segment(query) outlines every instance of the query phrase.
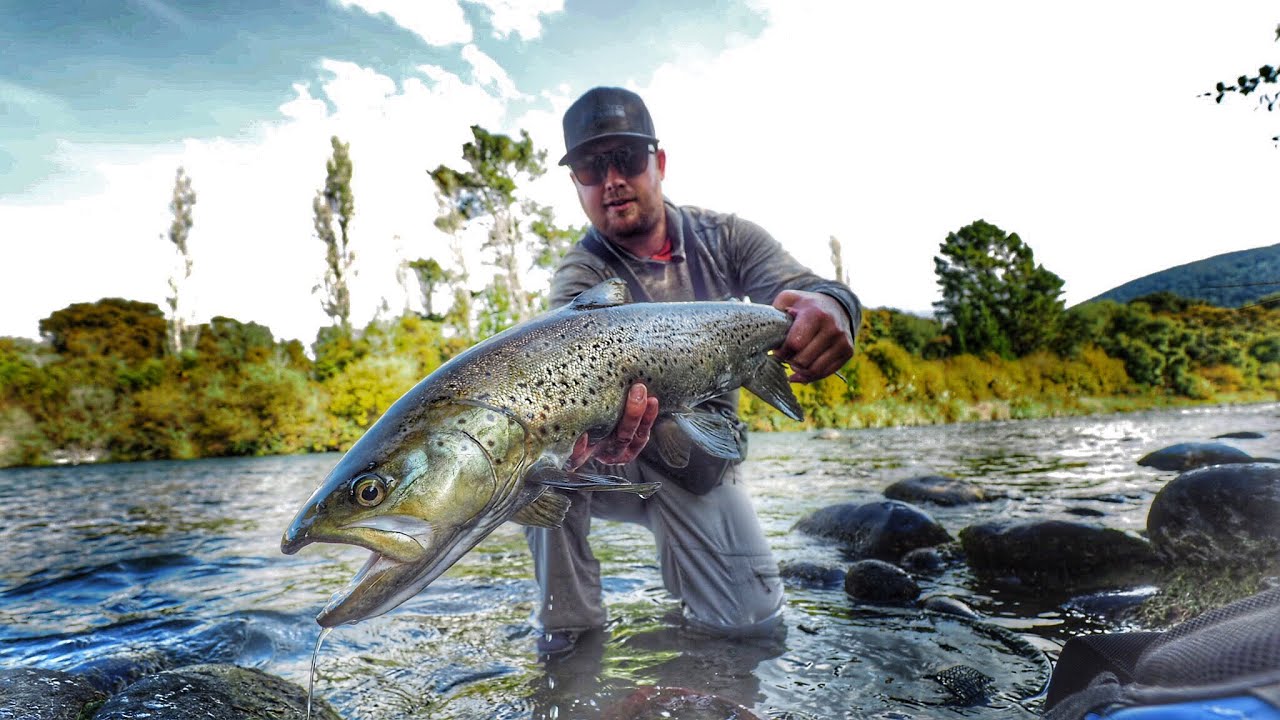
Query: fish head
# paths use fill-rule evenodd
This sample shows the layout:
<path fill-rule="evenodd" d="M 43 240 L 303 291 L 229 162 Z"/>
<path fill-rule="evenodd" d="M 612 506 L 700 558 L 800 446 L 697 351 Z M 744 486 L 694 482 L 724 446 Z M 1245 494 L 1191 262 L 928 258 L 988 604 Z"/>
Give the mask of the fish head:
<path fill-rule="evenodd" d="M 371 550 L 371 557 L 345 589 L 336 594 L 316 619 L 324 628 L 354 622 L 386 613 L 418 593 L 509 515 L 503 512 L 513 494 L 510 473 L 500 471 L 504 463 L 519 464 L 506 456 L 518 444 L 495 439 L 508 439 L 501 420 L 492 423 L 474 422 L 472 427 L 429 431 L 410 436 L 398 436 L 394 442 L 377 442 L 378 434 L 371 429 L 339 462 L 297 514 L 282 538 L 281 550 L 289 555 L 312 543 L 321 542 L 356 545 Z"/>

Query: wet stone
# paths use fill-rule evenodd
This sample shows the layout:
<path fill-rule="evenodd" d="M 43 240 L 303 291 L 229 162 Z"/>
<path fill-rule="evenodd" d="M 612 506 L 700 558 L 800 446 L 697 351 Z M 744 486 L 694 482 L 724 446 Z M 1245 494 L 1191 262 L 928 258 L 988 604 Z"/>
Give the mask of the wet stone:
<path fill-rule="evenodd" d="M 83 717 L 92 717 L 92 709 L 106 699 L 106 695 L 82 677 L 61 671 L 31 668 L 0 669 L 0 718 L 19 720 L 78 720 Z"/>
<path fill-rule="evenodd" d="M 1235 431 L 1214 436 L 1214 439 L 1261 439 L 1265 437 L 1263 433 L 1252 431 Z"/>
<path fill-rule="evenodd" d="M 900 565 L 909 572 L 930 574 L 939 572 L 945 568 L 947 561 L 943 554 L 935 547 L 927 547 L 925 548 L 918 548 L 907 553 L 901 558 Z"/>
<path fill-rule="evenodd" d="M 823 508 L 800 520 L 795 529 L 808 534 L 837 541 L 847 555 L 854 559 L 869 558 L 896 561 L 911 550 L 945 543 L 952 539 L 948 532 L 925 511 L 902 502 L 888 500 L 858 505 L 846 503 Z"/>
<path fill-rule="evenodd" d="M 932 503 L 944 506 L 956 506 L 989 501 L 1002 497 L 997 493 L 989 492 L 969 481 L 945 476 L 931 475 L 910 478 L 898 481 L 888 486 L 883 492 L 888 499 L 914 503 Z"/>
<path fill-rule="evenodd" d="M 1171 564 L 1180 565 L 1210 564 L 1249 567 L 1265 567 L 1276 562 L 1280 554 L 1280 463 L 1247 463 L 1206 467 L 1184 473 L 1168 483 L 1153 499 L 1147 522 L 1148 534 L 1158 555 Z"/>
<path fill-rule="evenodd" d="M 839 587 L 844 583 L 845 571 L 841 568 L 822 565 L 817 563 L 798 561 L 783 561 L 779 567 L 780 575 L 787 584 L 798 587 L 815 588 L 832 588 Z"/>
<path fill-rule="evenodd" d="M 922 608 L 929 611 L 973 619 L 978 619 L 982 615 L 965 603 L 955 598 L 939 595 L 933 595 L 923 599 L 921 603 Z"/>
<path fill-rule="evenodd" d="M 1180 443 L 1149 453 L 1137 461 L 1139 465 L 1167 471 L 1183 471 L 1206 466 L 1221 464 L 1254 462 L 1254 458 L 1244 451 L 1222 443 Z"/>
<path fill-rule="evenodd" d="M 920 595 L 920 588 L 913 578 L 904 570 L 888 562 L 871 559 L 859 561 L 851 565 L 845 575 L 845 591 L 853 599 L 862 602 L 881 604 L 896 604 L 912 602 Z"/>
<path fill-rule="evenodd" d="M 206 664 L 189 666 L 148 676 L 108 700 L 94 716 L 94 720 L 133 720 L 162 717 L 166 720 L 240 720 L 244 718 L 271 718 L 281 720 L 302 720 L 306 719 L 307 697 L 306 689 L 283 679 L 254 669 L 222 664 Z M 340 720 L 340 716 L 321 697 L 313 697 L 311 717 L 318 720 Z"/>
<path fill-rule="evenodd" d="M 1035 520 L 1019 522 L 994 521 L 967 527 L 958 534 L 970 567 L 980 574 L 991 578 L 1010 577 L 1030 589 L 1095 589 L 1118 586 L 1145 580 L 1158 563 L 1150 544 L 1141 537 L 1095 524 L 1061 520 Z"/>

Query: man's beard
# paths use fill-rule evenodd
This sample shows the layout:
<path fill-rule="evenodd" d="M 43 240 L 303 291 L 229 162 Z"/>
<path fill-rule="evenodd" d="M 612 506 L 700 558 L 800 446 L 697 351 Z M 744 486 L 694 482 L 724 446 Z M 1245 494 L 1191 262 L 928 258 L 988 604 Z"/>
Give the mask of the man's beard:
<path fill-rule="evenodd" d="M 605 235 L 612 240 L 624 240 L 648 235 L 658 223 L 659 219 L 658 213 L 662 209 L 646 206 L 638 196 L 635 200 L 636 215 L 633 221 L 622 220 L 621 218 L 611 218 L 606 210 L 605 223 Z"/>

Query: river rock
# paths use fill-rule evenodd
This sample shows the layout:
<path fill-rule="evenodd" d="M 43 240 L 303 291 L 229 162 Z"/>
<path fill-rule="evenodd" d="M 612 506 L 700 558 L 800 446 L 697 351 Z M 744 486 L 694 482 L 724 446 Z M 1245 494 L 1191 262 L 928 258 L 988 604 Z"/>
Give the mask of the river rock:
<path fill-rule="evenodd" d="M 307 691 L 296 684 L 255 669 L 223 664 L 201 664 L 162 672 L 143 678 L 108 700 L 94 716 L 94 720 L 137 720 L 143 718 L 163 718 L 167 720 L 240 720 L 247 718 L 269 718 L 281 720 L 306 720 Z M 314 697 L 311 716 L 323 720 L 341 720 L 340 716 L 321 697 Z"/>
<path fill-rule="evenodd" d="M 883 493 L 889 499 L 912 503 L 932 503 L 945 506 L 955 506 L 990 501 L 1001 496 L 996 493 L 989 493 L 977 485 L 969 481 L 945 476 L 929 475 L 900 480 L 888 486 Z"/>
<path fill-rule="evenodd" d="M 1214 439 L 1261 439 L 1265 437 L 1264 434 L 1254 431 L 1235 431 L 1214 436 Z"/>
<path fill-rule="evenodd" d="M 1149 542 L 1138 536 L 1093 524 L 1059 520 L 1035 520 L 1019 522 L 995 521 L 966 527 L 959 533 L 961 544 L 971 568 L 984 575 L 1010 577 L 1032 589 L 1090 589 L 1125 584 L 1145 577 L 1158 562 Z"/>
<path fill-rule="evenodd" d="M 780 574 L 786 583 L 800 587 L 817 588 L 832 588 L 839 587 L 844 581 L 845 571 L 841 568 L 822 565 L 817 563 L 800 561 L 782 561 L 779 567 Z"/>
<path fill-rule="evenodd" d="M 929 611 L 973 619 L 980 619 L 982 615 L 963 602 L 950 596 L 938 595 L 932 595 L 922 600 L 921 607 Z"/>
<path fill-rule="evenodd" d="M 920 595 L 920 588 L 913 578 L 905 571 L 893 564 L 881 560 L 867 559 L 852 564 L 846 572 L 844 585 L 846 593 L 852 598 L 859 601 L 881 604 L 895 604 L 913 601 Z"/>
<path fill-rule="evenodd" d="M 1221 443 L 1190 442 L 1177 444 L 1149 453 L 1138 461 L 1139 465 L 1167 471 L 1183 471 L 1210 465 L 1253 462 L 1254 458 L 1247 453 L 1234 447 Z"/>
<path fill-rule="evenodd" d="M 82 677 L 61 671 L 32 668 L 0 669 L 0 718 L 19 720 L 76 720 L 93 716 L 92 709 L 106 699 L 106 695 Z"/>
<path fill-rule="evenodd" d="M 825 507 L 800 520 L 795 529 L 816 536 L 836 540 L 850 557 L 857 559 L 868 558 L 896 561 L 911 550 L 949 542 L 952 537 L 929 514 L 918 508 L 898 501 L 883 501 L 863 504 L 846 503 Z"/>
<path fill-rule="evenodd" d="M 679 718 L 683 720 L 759 720 L 759 716 L 740 704 L 721 696 L 686 688 L 670 687 L 643 686 L 605 710 L 601 720 L 648 720 L 652 718 Z"/>
<path fill-rule="evenodd" d="M 1206 467 L 1183 473 L 1163 487 L 1153 500 L 1147 519 L 1148 534 L 1157 553 L 1168 562 L 1175 564 L 1201 564 L 1247 566 L 1266 566 L 1280 558 L 1280 463 L 1249 463 Z"/>

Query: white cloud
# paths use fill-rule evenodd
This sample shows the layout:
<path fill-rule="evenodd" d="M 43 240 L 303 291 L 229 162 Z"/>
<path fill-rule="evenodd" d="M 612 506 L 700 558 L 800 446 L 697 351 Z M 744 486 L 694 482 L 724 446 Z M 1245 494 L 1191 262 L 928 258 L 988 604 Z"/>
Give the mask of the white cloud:
<path fill-rule="evenodd" d="M 344 8 L 357 7 L 370 14 L 385 14 L 398 25 L 418 35 L 428 44 L 440 46 L 470 42 L 473 36 L 471 27 L 467 21 L 461 7 L 456 0 L 337 0 Z"/>
<path fill-rule="evenodd" d="M 462 57 L 470 64 L 474 81 L 480 86 L 493 88 L 501 98 L 510 100 L 524 97 L 505 70 L 495 61 L 473 44 L 468 44 L 462 48 Z"/>
<path fill-rule="evenodd" d="M 564 0 L 467 0 L 472 3 L 485 7 L 489 12 L 495 38 L 506 38 L 515 33 L 525 40 L 537 39 L 541 33 L 541 16 L 564 11 Z"/>

